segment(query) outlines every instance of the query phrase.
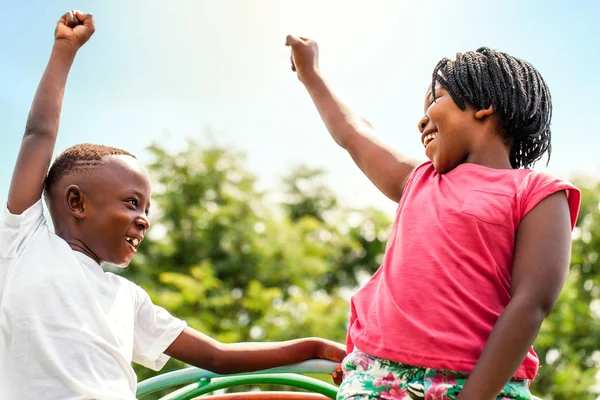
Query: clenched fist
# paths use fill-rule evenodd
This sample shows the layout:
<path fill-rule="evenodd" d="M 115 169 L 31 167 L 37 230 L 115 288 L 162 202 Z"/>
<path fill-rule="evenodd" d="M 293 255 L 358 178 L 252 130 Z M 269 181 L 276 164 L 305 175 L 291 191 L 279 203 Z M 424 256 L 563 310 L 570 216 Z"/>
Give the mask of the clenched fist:
<path fill-rule="evenodd" d="M 95 30 L 95 26 L 92 14 L 85 14 L 79 11 L 75 10 L 63 15 L 58 22 L 55 31 L 55 41 L 66 41 L 78 49 L 86 43 L 93 34 Z"/>
<path fill-rule="evenodd" d="M 316 42 L 306 38 L 293 36 L 294 35 L 288 35 L 286 39 L 286 46 L 291 46 L 291 56 L 292 70 L 296 72 L 301 81 L 306 78 L 306 76 L 312 73 L 317 72 L 319 68 L 318 63 L 318 46 Z"/>

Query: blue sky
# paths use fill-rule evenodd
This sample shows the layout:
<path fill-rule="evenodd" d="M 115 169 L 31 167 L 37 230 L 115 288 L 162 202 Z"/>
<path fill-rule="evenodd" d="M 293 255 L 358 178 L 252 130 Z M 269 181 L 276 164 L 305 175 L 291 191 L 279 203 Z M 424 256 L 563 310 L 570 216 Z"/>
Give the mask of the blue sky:
<path fill-rule="evenodd" d="M 247 167 L 259 177 L 260 186 L 277 190 L 277 179 L 299 162 L 330 170 L 328 182 L 347 205 L 371 205 L 391 211 L 395 208 L 364 178 L 345 153 L 333 143 L 300 83 L 289 70 L 289 50 L 282 45 L 289 32 L 317 39 L 320 45 L 322 70 L 339 95 L 374 124 L 382 139 L 413 158 L 425 158 L 416 127 L 422 112 L 423 97 L 433 67 L 440 58 L 484 45 L 516 55 L 535 64 L 549 84 L 554 99 L 553 154 L 549 170 L 566 178 L 577 172 L 600 177 L 599 134 L 595 116 L 600 84 L 594 74 L 600 62 L 597 41 L 600 36 L 600 2 L 518 1 L 487 2 L 475 1 L 431 1 L 245 0 L 99 1 L 29 0 L 25 2 L 1 1 L 0 10 L 4 22 L 0 25 L 0 201 L 4 202 L 29 107 L 52 46 L 54 24 L 63 12 L 76 8 L 95 14 L 97 33 L 79 53 L 68 82 L 56 154 L 75 143 L 94 142 L 125 148 L 145 160 L 144 146 L 157 139 L 173 150 L 182 147 L 189 136 L 205 141 L 207 128 L 212 131 L 213 140 L 247 153 Z"/>

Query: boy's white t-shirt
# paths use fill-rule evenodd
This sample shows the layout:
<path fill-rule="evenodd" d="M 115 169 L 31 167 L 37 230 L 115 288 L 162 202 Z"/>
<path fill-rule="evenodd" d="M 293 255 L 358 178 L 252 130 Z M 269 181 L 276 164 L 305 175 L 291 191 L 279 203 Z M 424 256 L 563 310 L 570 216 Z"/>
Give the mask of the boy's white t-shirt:
<path fill-rule="evenodd" d="M 66 242 L 48 229 L 41 200 L 21 215 L 12 215 L 5 206 L 4 216 L 0 218 L 0 399 L 24 399 L 67 400 L 74 399 L 131 400 L 135 398 L 137 380 L 131 365 L 132 361 L 156 370 L 161 369 L 168 359 L 164 352 L 183 330 L 187 323 L 172 316 L 163 308 L 153 305 L 148 295 L 142 288 L 123 278 L 103 271 L 101 267 L 86 255 L 72 250 Z"/>

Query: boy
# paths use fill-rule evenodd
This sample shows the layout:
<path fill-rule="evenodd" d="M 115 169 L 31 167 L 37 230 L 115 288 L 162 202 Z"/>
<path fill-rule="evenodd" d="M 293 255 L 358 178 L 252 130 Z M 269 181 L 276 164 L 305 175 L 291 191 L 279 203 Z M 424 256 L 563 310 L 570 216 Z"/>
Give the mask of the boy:
<path fill-rule="evenodd" d="M 190 328 L 161 308 L 154 306 L 144 290 L 123 278 L 101 271 L 103 261 L 123 267 L 128 265 L 150 226 L 147 215 L 150 204 L 150 182 L 145 171 L 133 156 L 124 151 L 104 146 L 80 145 L 66 150 L 48 171 L 57 136 L 62 100 L 68 72 L 78 50 L 95 33 L 92 15 L 74 11 L 64 15 L 57 24 L 52 54 L 34 99 L 11 183 L 5 215 L 0 221 L 0 398 L 87 399 L 135 399 L 136 380 L 131 361 L 159 370 L 171 356 L 190 364 L 219 373 L 233 373 L 274 367 L 313 358 L 341 361 L 346 349 L 337 343 L 315 338 L 275 343 L 222 344 Z M 44 192 L 56 233 L 50 232 L 43 215 L 42 192 Z"/>

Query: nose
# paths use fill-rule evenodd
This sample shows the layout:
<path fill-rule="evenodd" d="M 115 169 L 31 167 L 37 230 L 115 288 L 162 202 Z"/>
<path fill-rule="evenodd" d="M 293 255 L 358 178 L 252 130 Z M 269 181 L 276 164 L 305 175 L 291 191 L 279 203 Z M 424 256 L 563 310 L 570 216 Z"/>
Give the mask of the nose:
<path fill-rule="evenodd" d="M 142 215 L 138 217 L 135 222 L 139 229 L 146 231 L 150 228 L 150 222 L 147 216 L 146 215 Z"/>
<path fill-rule="evenodd" d="M 427 115 L 425 115 L 419 120 L 418 125 L 418 129 L 422 134 L 424 131 L 426 126 L 429 121 L 429 119 Z"/>

